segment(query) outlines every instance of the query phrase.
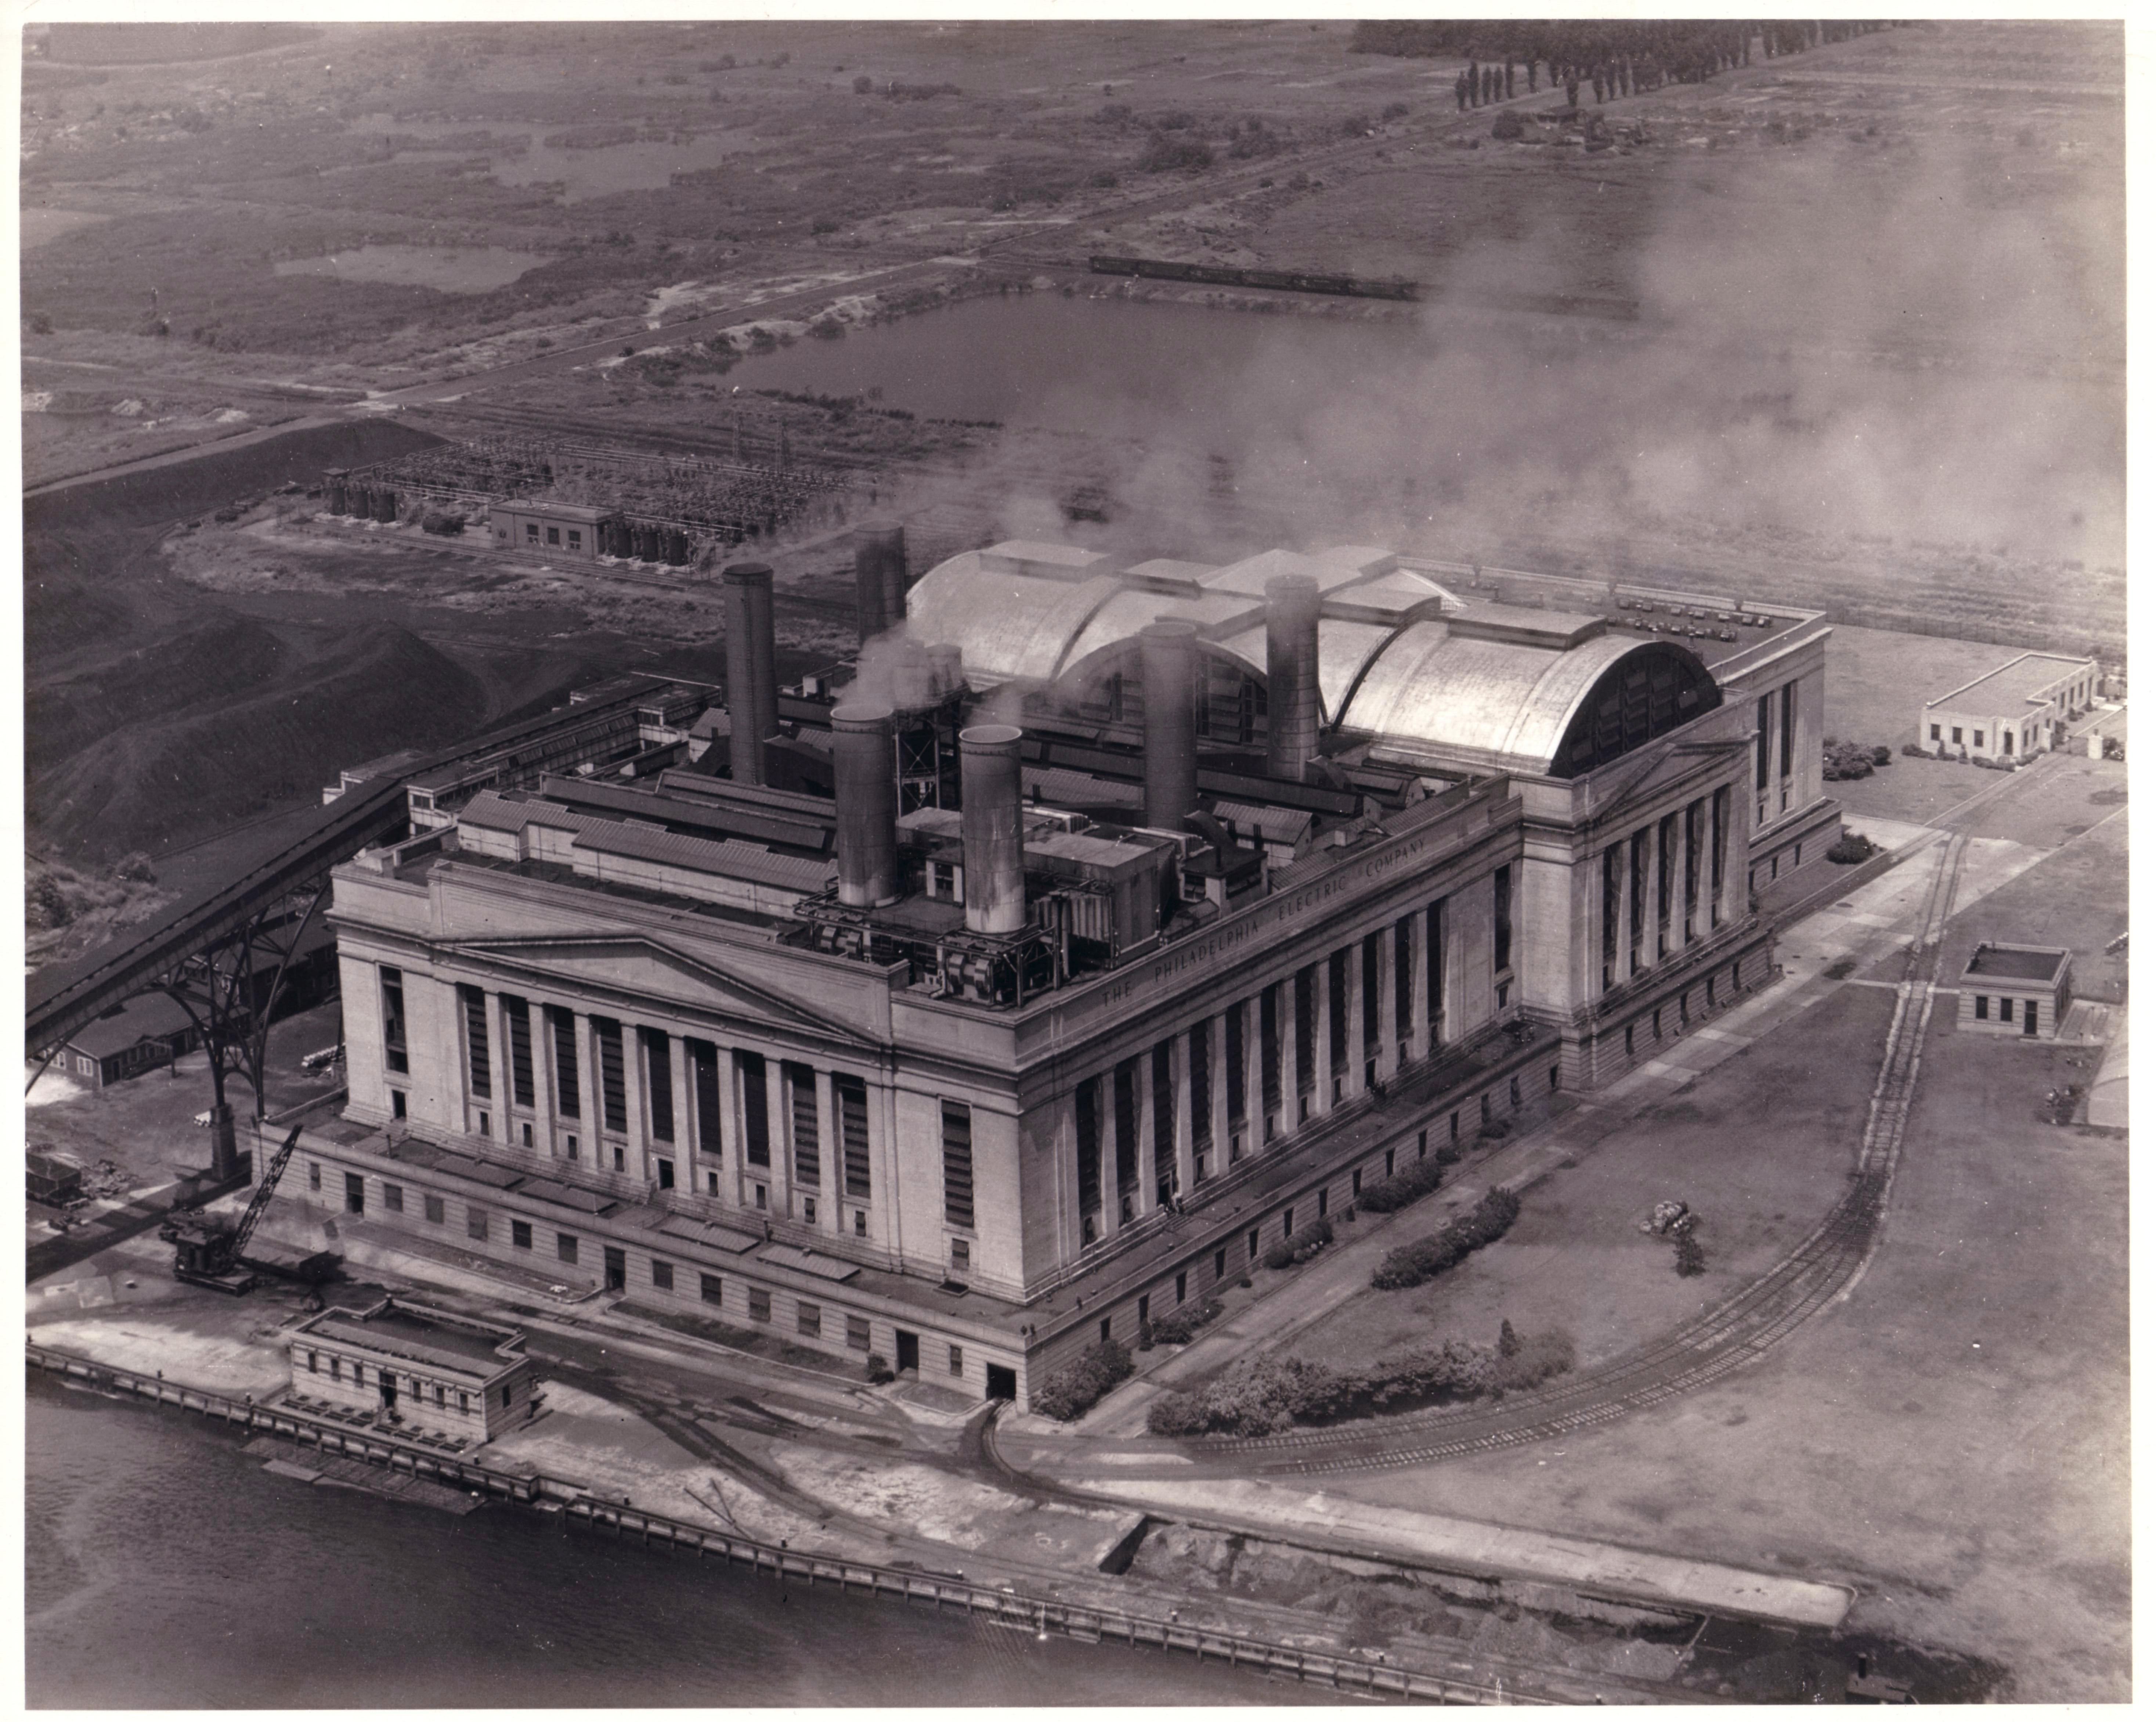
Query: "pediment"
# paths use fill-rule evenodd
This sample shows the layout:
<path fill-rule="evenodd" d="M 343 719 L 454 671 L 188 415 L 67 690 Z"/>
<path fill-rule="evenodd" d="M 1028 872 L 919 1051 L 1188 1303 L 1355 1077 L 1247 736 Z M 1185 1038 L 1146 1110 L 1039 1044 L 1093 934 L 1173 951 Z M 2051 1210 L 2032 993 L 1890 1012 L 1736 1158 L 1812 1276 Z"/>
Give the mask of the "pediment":
<path fill-rule="evenodd" d="M 1594 781 L 1593 814 L 1597 820 L 1609 819 L 1627 805 L 1651 802 L 1668 790 L 1695 779 L 1704 763 L 1748 754 L 1752 743 L 1747 737 L 1721 738 L 1668 738 L 1654 742 L 1596 773 Z"/>
<path fill-rule="evenodd" d="M 521 972 L 555 989 L 590 998 L 603 1012 L 605 999 L 663 1001 L 742 1022 L 788 1026 L 869 1048 L 879 1043 L 873 1036 L 767 981 L 739 974 L 645 934 L 552 933 L 460 940 L 441 944 L 444 954 L 462 956 L 498 971 Z"/>

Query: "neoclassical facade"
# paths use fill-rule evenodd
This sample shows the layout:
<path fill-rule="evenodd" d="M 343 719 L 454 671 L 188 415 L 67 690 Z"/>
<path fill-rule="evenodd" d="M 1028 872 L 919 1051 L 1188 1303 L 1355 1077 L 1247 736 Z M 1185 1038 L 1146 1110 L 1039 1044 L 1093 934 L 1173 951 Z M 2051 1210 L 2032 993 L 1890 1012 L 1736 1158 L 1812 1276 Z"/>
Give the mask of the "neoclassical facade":
<path fill-rule="evenodd" d="M 280 1223 L 471 1252 L 554 1283 L 893 1365 L 976 1394 L 1025 1399 L 1042 1370 L 1239 1276 L 1271 1240 L 1341 1211 L 1368 1180 L 1620 1075 L 1765 982 L 1773 960 L 1761 882 L 1822 860 L 1840 823 L 1819 782 L 1825 628 L 1817 617 L 1758 604 L 1414 562 L 1364 547 L 1124 567 L 1064 547 L 1011 542 L 951 558 L 911 586 L 905 621 L 812 694 L 774 690 L 766 572 L 730 570 L 744 700 L 696 764 L 633 781 L 567 776 L 476 793 L 422 835 L 339 870 L 333 914 L 343 970 L 351 1098 L 342 1120 L 310 1134 Z"/>

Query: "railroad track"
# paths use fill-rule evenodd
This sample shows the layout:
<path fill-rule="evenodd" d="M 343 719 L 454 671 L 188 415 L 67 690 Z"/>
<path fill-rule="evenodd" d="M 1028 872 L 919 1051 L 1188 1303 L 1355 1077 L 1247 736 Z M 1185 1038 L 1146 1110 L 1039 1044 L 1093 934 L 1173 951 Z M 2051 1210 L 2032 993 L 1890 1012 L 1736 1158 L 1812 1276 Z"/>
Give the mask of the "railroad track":
<path fill-rule="evenodd" d="M 1878 1245 L 1917 1083 L 1942 958 L 1943 930 L 1959 884 L 1969 836 L 1957 831 L 1941 847 L 1917 938 L 1907 950 L 1883 1054 L 1849 1188 L 1817 1227 L 1769 1272 L 1712 1310 L 1603 1368 L 1498 1406 L 1409 1414 L 1365 1424 L 1221 1444 L 1194 1442 L 1176 1451 L 1224 1474 L 1302 1474 L 1397 1468 L 1498 1451 L 1590 1429 L 1707 1386 L 1743 1369 L 1855 1288 Z M 1194 1474 L 1187 1462 L 1175 1474 Z"/>

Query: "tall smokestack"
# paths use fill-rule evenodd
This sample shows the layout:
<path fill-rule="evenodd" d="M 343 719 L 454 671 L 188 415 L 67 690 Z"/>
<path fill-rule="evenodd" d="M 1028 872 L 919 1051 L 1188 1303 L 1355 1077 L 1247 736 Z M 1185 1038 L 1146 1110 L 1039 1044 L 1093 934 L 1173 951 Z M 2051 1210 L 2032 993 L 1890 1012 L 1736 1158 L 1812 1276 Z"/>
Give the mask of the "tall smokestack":
<path fill-rule="evenodd" d="M 860 635 L 862 644 L 906 619 L 906 568 L 904 526 L 877 522 L 860 527 L 854 534 Z"/>
<path fill-rule="evenodd" d="M 727 566 L 721 573 L 726 598 L 726 642 L 729 711 L 731 721 L 731 774 L 736 781 L 759 784 L 765 783 L 764 743 L 778 728 L 772 568 L 762 563 L 746 563 Z"/>
<path fill-rule="evenodd" d="M 834 707 L 829 719 L 834 752 L 839 902 L 850 907 L 871 907 L 893 902 L 901 893 L 896 833 L 898 801 L 891 707 L 883 702 L 855 702 Z"/>
<path fill-rule="evenodd" d="M 962 837 L 965 871 L 965 924 L 971 932 L 1002 934 L 1016 933 L 1025 926 L 1020 753 L 1023 730 L 1006 724 L 970 727 L 960 732 L 962 768 Z"/>
<path fill-rule="evenodd" d="M 1188 620 L 1161 620 L 1140 631 L 1145 728 L 1144 769 L 1144 819 L 1147 827 L 1178 831 L 1197 804 L 1195 681 L 1198 627 Z"/>
<path fill-rule="evenodd" d="M 1320 725 L 1318 659 L 1319 588 L 1314 578 L 1298 575 L 1280 575 L 1267 582 L 1268 771 L 1272 776 L 1302 780 L 1306 763 L 1317 754 Z"/>

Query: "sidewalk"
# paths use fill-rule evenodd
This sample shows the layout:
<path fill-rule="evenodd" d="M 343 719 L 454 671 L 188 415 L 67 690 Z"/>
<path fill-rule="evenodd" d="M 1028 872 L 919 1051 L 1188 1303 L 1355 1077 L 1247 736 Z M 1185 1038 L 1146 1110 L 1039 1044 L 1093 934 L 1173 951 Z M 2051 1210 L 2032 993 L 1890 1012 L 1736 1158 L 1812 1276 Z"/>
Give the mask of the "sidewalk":
<path fill-rule="evenodd" d="M 1403 1558 L 1465 1573 L 1537 1579 L 1681 1606 L 1830 1629 L 1840 1625 L 1854 1602 L 1854 1591 L 1843 1586 L 1755 1572 L 1721 1563 L 1664 1555 L 1599 1541 L 1364 1504 L 1343 1498 L 1255 1481 L 1110 1481 L 1092 1483 L 1093 1493 L 1168 1512 L 1189 1514 L 1291 1540 L 1338 1541 L 1363 1556 Z"/>

